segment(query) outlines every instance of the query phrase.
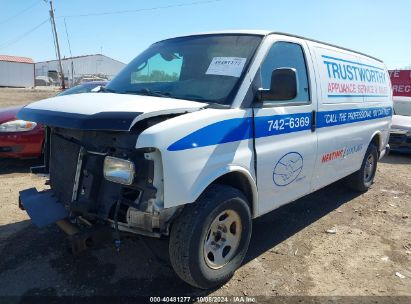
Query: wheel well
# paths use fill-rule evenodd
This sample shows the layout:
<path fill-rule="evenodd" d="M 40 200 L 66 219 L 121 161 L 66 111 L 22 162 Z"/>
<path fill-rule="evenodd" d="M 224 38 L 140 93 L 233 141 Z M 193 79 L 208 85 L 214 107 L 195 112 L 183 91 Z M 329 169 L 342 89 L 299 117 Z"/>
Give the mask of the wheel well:
<path fill-rule="evenodd" d="M 215 180 L 212 184 L 221 184 L 230 186 L 237 189 L 243 193 L 246 197 L 250 208 L 251 213 L 253 214 L 253 192 L 252 187 L 249 180 L 248 179 L 245 175 L 239 172 L 230 172 L 223 175 L 221 176 Z"/>
<path fill-rule="evenodd" d="M 377 148 L 378 153 L 380 152 L 380 148 L 381 142 L 380 136 L 377 132 L 377 134 L 375 134 L 371 141 L 371 143 L 373 143 Z"/>

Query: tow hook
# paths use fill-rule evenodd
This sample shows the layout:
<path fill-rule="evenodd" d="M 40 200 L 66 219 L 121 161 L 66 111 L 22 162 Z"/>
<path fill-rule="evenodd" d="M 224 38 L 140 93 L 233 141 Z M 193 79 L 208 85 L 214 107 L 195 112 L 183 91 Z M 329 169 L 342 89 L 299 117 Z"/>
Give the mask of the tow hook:
<path fill-rule="evenodd" d="M 101 244 L 109 242 L 113 239 L 112 234 L 112 229 L 107 226 L 94 226 L 86 230 L 82 231 L 76 226 L 69 222 L 68 220 L 64 219 L 56 222 L 60 229 L 61 229 L 68 235 L 67 242 L 69 250 L 74 256 L 86 250 Z"/>
<path fill-rule="evenodd" d="M 110 242 L 112 239 L 112 231 L 110 227 L 102 226 L 104 227 L 98 227 L 73 235 L 68 238 L 69 247 L 74 255 L 91 248 L 101 244 Z"/>
<path fill-rule="evenodd" d="M 56 222 L 57 226 L 62 230 L 69 236 L 75 235 L 75 234 L 79 233 L 79 229 L 74 225 L 67 220 L 65 219 L 63 219 Z"/>

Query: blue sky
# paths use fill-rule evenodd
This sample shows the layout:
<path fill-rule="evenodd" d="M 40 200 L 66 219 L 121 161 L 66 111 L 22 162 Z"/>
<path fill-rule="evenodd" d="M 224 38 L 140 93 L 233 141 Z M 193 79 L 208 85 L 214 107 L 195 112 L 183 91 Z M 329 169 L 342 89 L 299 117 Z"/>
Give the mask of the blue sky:
<path fill-rule="evenodd" d="M 411 65 L 411 0 L 343 0 L 339 1 L 313 0 L 289 0 L 285 1 L 267 0 L 163 0 L 141 1 L 123 0 L 119 1 L 99 0 L 54 0 L 62 56 L 70 56 L 66 32 L 66 23 L 73 56 L 101 53 L 127 63 L 150 44 L 158 40 L 183 34 L 226 29 L 265 29 L 292 33 L 332 43 L 367 53 L 383 60 L 389 68 L 402 68 Z M 47 20 L 49 4 L 42 0 L 0 0 L 0 54 L 26 56 L 38 61 L 54 59 L 55 55 L 50 24 Z M 99 14 L 112 12 L 123 12 L 116 14 Z"/>

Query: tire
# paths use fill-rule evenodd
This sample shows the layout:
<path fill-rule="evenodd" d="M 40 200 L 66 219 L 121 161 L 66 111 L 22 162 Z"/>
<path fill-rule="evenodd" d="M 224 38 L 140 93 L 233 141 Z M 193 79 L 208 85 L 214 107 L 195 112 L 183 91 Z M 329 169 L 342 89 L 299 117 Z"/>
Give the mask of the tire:
<path fill-rule="evenodd" d="M 172 266 L 179 277 L 192 286 L 203 289 L 207 289 L 219 286 L 228 281 L 240 266 L 246 254 L 250 240 L 252 228 L 250 208 L 243 193 L 233 187 L 222 185 L 211 185 L 199 198 L 195 203 L 187 205 L 171 227 L 169 250 L 170 259 Z"/>
<path fill-rule="evenodd" d="M 370 187 L 373 183 L 376 171 L 378 158 L 378 152 L 377 148 L 373 142 L 368 147 L 366 152 L 360 169 L 349 176 L 348 175 L 347 182 L 348 186 L 352 189 L 359 192 L 366 192 Z"/>

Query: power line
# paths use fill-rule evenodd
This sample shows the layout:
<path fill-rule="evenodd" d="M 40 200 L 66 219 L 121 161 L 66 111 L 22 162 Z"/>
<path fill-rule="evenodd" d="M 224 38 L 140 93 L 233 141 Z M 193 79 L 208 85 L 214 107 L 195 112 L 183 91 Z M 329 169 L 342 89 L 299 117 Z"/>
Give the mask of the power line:
<path fill-rule="evenodd" d="M 48 18 L 42 22 L 34 27 L 28 31 L 11 40 L 8 41 L 0 45 L 0 49 L 2 49 L 8 47 L 13 44 L 19 41 L 27 36 L 39 28 L 47 22 L 50 20 Z"/>
<path fill-rule="evenodd" d="M 66 20 L 64 17 L 64 22 L 66 35 L 69 49 L 70 57 L 73 58 L 72 52 L 71 50 L 71 46 L 69 38 L 69 36 L 67 28 Z M 74 63 L 72 59 L 71 60 L 71 85 L 69 86 L 73 86 L 74 84 Z"/>
<path fill-rule="evenodd" d="M 174 4 L 170 5 L 160 6 L 148 8 L 144 8 L 132 10 L 128 10 L 116 11 L 109 12 L 91 13 L 85 14 L 71 15 L 57 16 L 57 18 L 68 18 L 85 17 L 94 16 L 113 15 L 117 14 L 136 13 L 146 11 L 152 11 L 156 10 L 172 8 L 181 7 L 192 6 L 196 5 L 212 3 L 224 1 L 225 0 L 207 0 L 205 1 L 195 1 L 187 3 Z"/>
<path fill-rule="evenodd" d="M 19 16 L 30 9 L 35 6 L 39 3 L 41 2 L 38 0 L 36 1 L 29 6 L 12 16 L 2 21 L 0 21 L 0 24 L 2 24 L 6 23 L 11 20 Z"/>
<path fill-rule="evenodd" d="M 67 28 L 66 20 L 64 17 L 64 21 L 66 36 L 67 40 L 69 49 L 70 57 L 73 57 L 72 54 L 70 40 L 69 41 L 69 36 Z"/>
<path fill-rule="evenodd" d="M 84 17 L 93 16 L 112 15 L 117 14 L 136 13 L 146 11 L 151 11 L 171 8 L 192 6 L 196 5 L 212 3 L 220 2 L 225 0 L 207 0 L 205 1 L 195 1 L 187 3 L 184 3 L 169 5 L 146 8 L 131 10 L 127 10 L 108 12 L 95 13 L 85 14 L 72 15 L 60 16 L 55 18 L 67 18 Z M 28 31 L 11 40 L 8 41 L 0 45 L 0 49 L 8 47 L 11 45 L 16 43 L 30 34 L 50 20 L 48 19 L 45 20 Z M 35 3 L 25 9 L 21 11 L 17 14 L 1 22 L 4 23 L 19 15 L 20 15 L 31 8 L 39 2 L 37 0 Z"/>

